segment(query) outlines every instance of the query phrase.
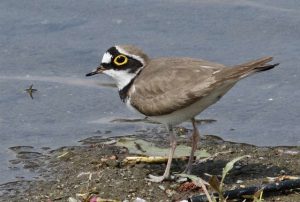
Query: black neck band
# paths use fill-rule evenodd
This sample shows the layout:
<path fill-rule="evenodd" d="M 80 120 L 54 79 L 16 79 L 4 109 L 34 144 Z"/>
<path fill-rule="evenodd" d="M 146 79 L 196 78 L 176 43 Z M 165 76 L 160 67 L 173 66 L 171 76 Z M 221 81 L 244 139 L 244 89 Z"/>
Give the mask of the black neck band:
<path fill-rule="evenodd" d="M 127 85 L 120 90 L 119 91 L 119 95 L 122 101 L 125 102 L 126 99 L 128 95 L 128 92 L 133 83 L 135 79 L 135 76 Z"/>

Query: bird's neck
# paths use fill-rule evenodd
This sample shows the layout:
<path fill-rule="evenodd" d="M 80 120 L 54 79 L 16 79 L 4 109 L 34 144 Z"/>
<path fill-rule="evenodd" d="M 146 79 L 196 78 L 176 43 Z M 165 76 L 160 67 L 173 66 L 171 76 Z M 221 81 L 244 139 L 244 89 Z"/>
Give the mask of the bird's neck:
<path fill-rule="evenodd" d="M 130 89 L 133 85 L 133 83 L 135 79 L 135 76 L 128 84 L 121 89 L 119 89 L 119 95 L 121 100 L 125 103 L 128 97 L 128 93 Z"/>
<path fill-rule="evenodd" d="M 125 102 L 127 98 L 128 94 L 129 91 L 134 81 L 138 76 L 140 73 L 142 69 L 141 67 L 140 70 L 133 73 L 131 73 L 127 71 L 106 70 L 104 73 L 108 75 L 114 79 L 118 88 L 120 97 L 123 102 Z"/>

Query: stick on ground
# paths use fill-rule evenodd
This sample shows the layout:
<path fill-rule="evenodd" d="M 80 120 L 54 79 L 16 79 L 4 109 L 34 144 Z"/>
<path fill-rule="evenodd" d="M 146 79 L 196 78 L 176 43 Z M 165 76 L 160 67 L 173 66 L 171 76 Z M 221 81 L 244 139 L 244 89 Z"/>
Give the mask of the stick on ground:
<path fill-rule="evenodd" d="M 262 189 L 264 193 L 264 195 L 266 195 L 277 192 L 288 190 L 292 190 L 298 188 L 300 188 L 300 179 L 296 179 L 298 180 L 286 180 L 281 182 L 268 184 L 264 185 L 254 186 L 238 189 L 226 191 L 223 193 L 224 198 L 231 199 L 240 199 L 244 197 L 242 196 L 248 195 L 252 195 L 257 192 L 257 191 Z M 207 195 L 200 195 L 196 196 L 193 196 L 188 199 L 189 202 L 207 202 L 208 200 L 206 196 Z M 214 196 L 218 198 L 218 194 L 214 192 Z"/>

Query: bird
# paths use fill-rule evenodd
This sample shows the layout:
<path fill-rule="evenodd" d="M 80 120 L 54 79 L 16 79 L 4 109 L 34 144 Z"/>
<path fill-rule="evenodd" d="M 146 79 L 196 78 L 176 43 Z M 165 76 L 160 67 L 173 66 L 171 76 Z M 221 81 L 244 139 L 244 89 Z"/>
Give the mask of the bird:
<path fill-rule="evenodd" d="M 104 74 L 110 76 L 115 82 L 117 86 L 120 98 L 129 108 L 147 117 L 151 120 L 165 125 L 168 131 L 170 139 L 170 149 L 167 163 L 163 176 L 148 175 L 147 181 L 160 182 L 170 179 L 170 169 L 175 149 L 177 144 L 175 132 L 173 128 L 182 122 L 190 120 L 193 126 L 191 151 L 187 165 L 184 172 L 190 175 L 197 145 L 200 140 L 200 134 L 196 124 L 195 116 L 196 116 L 211 105 L 215 103 L 240 80 L 253 74 L 269 70 L 280 64 L 269 64 L 273 58 L 268 56 L 233 66 L 229 66 L 209 61 L 187 57 L 169 57 L 151 58 L 139 48 L 133 45 L 115 45 L 107 50 L 103 55 L 99 66 L 85 76 L 90 76 L 98 74 Z"/>
<path fill-rule="evenodd" d="M 33 93 L 37 91 L 38 90 L 33 88 L 33 84 L 31 84 L 29 88 L 24 90 L 28 93 L 31 98 L 32 100 L 33 98 Z"/>

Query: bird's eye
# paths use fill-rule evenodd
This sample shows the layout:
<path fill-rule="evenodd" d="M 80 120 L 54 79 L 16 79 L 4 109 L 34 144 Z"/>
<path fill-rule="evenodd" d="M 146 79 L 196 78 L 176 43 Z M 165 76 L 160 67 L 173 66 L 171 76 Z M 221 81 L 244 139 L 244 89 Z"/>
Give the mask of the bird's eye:
<path fill-rule="evenodd" d="M 124 55 L 118 55 L 113 61 L 115 65 L 120 66 L 126 64 L 128 62 L 128 58 Z"/>

